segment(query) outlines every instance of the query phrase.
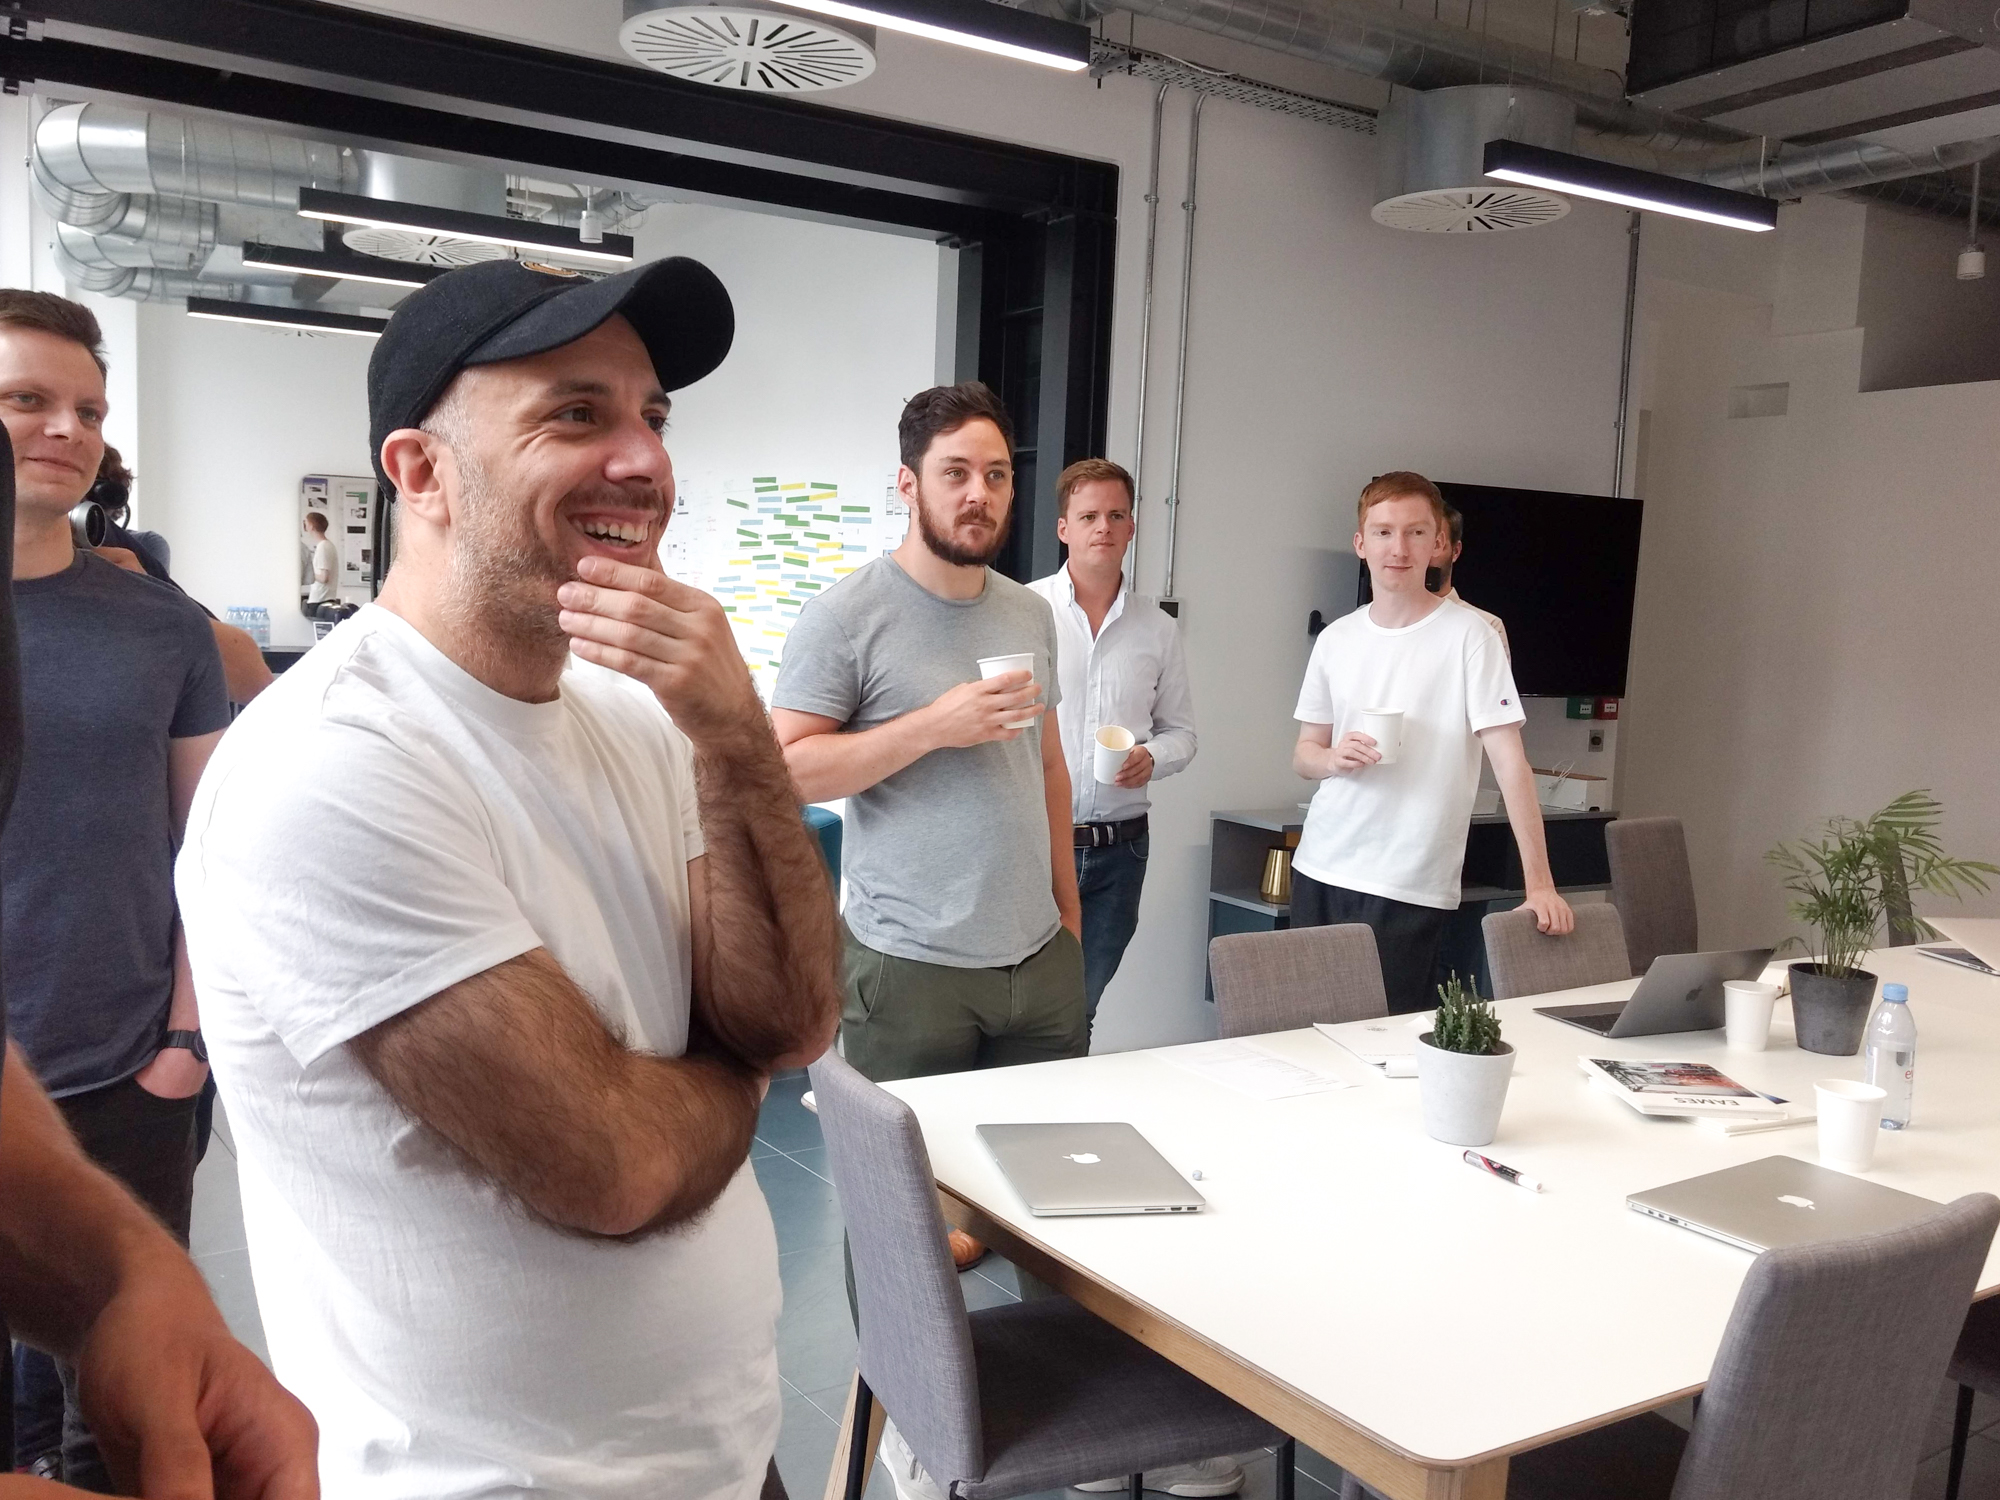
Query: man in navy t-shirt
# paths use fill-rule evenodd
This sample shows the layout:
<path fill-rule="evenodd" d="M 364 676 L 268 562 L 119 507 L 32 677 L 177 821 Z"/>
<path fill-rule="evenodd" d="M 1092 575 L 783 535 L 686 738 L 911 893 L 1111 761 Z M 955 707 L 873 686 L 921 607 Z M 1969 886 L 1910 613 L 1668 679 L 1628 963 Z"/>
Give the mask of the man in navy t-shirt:
<path fill-rule="evenodd" d="M 172 883 L 172 858 L 197 780 L 230 714 L 221 661 L 203 611 L 175 589 L 73 546 L 67 514 L 96 480 L 103 451 L 104 379 L 96 320 L 85 308 L 49 294 L 0 290 L 0 411 L 14 448 L 16 487 L 13 575 L 25 745 L 17 794 L 0 846 L 0 946 L 7 978 L 10 1030 L 87 1153 L 126 1184 L 185 1242 L 188 1232 L 195 1158 L 195 1107 L 208 1072 L 193 988 L 180 936 Z M 108 1491 L 109 1481 L 76 1411 L 74 1372 L 64 1370 L 63 1476 L 73 1485 Z"/>

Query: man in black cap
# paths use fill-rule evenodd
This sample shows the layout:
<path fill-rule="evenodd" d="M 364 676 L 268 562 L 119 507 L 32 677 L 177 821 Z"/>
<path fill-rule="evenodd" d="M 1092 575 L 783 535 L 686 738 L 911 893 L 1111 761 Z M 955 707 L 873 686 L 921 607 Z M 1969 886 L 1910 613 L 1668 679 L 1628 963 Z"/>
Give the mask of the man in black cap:
<path fill-rule="evenodd" d="M 369 368 L 377 472 L 399 504 L 399 550 L 379 602 L 344 623 L 237 720 L 197 797 L 178 871 L 194 968 L 242 1173 L 245 1226 L 274 1366 L 319 1419 L 326 1490 L 366 1500 L 431 1500 L 544 1491 L 579 1497 L 755 1497 L 765 1483 L 780 1421 L 774 1340 L 779 1293 L 773 1228 L 745 1159 L 766 1078 L 827 1046 L 840 1005 L 832 891 L 721 607 L 660 573 L 655 554 L 673 504 L 673 472 L 662 442 L 668 395 L 720 363 L 734 329 L 728 295 L 706 267 L 676 258 L 593 283 L 497 261 L 449 273 L 413 295 L 389 323 Z"/>

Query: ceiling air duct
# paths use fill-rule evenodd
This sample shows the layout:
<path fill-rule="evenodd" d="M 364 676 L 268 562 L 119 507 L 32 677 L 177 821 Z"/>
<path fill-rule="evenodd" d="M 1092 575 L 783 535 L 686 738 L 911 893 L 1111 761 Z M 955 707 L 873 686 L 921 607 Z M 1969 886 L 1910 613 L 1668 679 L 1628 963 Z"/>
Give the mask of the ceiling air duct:
<path fill-rule="evenodd" d="M 367 198 L 505 217 L 507 206 L 506 178 L 503 173 L 476 171 L 444 163 L 371 151 L 364 152 L 360 193 Z M 343 229 L 340 241 L 354 253 L 446 268 L 509 256 L 510 250 L 498 244 L 453 237 L 428 231 L 387 226 L 354 226 Z"/>
<path fill-rule="evenodd" d="M 1571 151 L 1576 123 L 1576 104 L 1551 92 L 1500 85 L 1470 85 L 1425 91 L 1399 89 L 1378 121 L 1378 199 L 1370 216 L 1385 227 L 1426 232 L 1496 232 L 1533 227 L 1558 220 L 1569 212 L 1569 200 L 1547 189 L 1486 180 L 1483 161 L 1486 144 L 1495 140 L 1509 140 L 1559 151 Z"/>
<path fill-rule="evenodd" d="M 658 0 L 625 0 L 619 39 L 624 52 L 646 67 L 680 78 L 713 86 L 779 94 L 814 93 L 853 84 L 871 75 L 876 65 L 874 27 L 854 24 L 835 25 L 823 17 L 771 3 L 730 4 L 707 0 L 665 5 Z"/>

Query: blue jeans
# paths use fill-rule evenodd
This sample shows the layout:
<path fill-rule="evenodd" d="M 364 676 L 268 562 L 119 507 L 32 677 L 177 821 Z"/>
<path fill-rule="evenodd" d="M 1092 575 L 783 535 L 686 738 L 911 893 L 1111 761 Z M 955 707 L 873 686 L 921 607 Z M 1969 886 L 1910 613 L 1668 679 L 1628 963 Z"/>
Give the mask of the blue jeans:
<path fill-rule="evenodd" d="M 1116 972 L 1136 928 L 1150 845 L 1149 834 L 1128 842 L 1104 848 L 1075 850 L 1075 859 L 1081 906 L 1087 1020 L 1093 1022 L 1101 995 Z"/>

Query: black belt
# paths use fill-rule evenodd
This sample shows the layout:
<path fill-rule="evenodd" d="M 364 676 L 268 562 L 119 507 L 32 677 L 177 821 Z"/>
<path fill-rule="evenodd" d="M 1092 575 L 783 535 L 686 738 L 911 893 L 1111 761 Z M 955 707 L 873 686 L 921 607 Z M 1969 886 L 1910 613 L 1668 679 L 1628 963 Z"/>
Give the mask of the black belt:
<path fill-rule="evenodd" d="M 1142 814 L 1133 818 L 1115 822 L 1073 824 L 1074 847 L 1078 849 L 1092 849 L 1109 847 L 1135 840 L 1148 834 L 1148 815 Z"/>

